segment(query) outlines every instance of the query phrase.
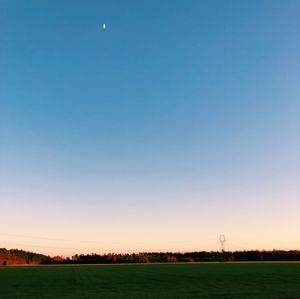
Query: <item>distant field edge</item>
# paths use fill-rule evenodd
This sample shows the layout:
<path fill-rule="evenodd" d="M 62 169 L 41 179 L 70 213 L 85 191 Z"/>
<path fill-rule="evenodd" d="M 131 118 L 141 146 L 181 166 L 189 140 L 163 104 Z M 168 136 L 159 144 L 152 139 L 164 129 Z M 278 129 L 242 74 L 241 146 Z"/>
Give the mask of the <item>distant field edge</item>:
<path fill-rule="evenodd" d="M 84 266 L 113 266 L 132 265 L 136 266 L 147 265 L 189 265 L 213 264 L 217 265 L 232 264 L 300 264 L 300 261 L 232 261 L 218 262 L 215 261 L 211 262 L 171 262 L 173 263 L 168 262 L 164 263 L 165 262 L 157 263 L 85 263 L 79 264 L 73 263 L 63 264 L 56 263 L 58 264 L 21 264 L 0 265 L 0 269 L 6 268 L 17 267 L 67 267 L 71 266 L 75 267 Z"/>

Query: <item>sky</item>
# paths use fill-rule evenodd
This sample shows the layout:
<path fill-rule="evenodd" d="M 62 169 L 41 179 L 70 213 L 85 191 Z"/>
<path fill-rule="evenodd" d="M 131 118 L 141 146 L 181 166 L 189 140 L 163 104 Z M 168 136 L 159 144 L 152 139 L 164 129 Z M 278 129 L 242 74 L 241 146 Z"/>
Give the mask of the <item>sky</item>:
<path fill-rule="evenodd" d="M 263 249 L 300 249 L 300 96 L 300 1 L 241 1 L 235 0 L 191 1 L 168 0 L 134 1 L 94 1 L 0 0 L 0 247 L 25 249 L 52 255 L 72 255 L 76 253 L 109 252 L 219 250 L 218 235 L 226 234 L 226 250 Z"/>

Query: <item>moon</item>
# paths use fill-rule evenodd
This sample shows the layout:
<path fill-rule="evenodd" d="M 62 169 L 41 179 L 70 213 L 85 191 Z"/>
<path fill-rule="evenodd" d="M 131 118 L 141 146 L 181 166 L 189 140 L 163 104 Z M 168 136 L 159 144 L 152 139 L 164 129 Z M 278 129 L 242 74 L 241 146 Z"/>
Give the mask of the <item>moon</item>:
<path fill-rule="evenodd" d="M 106 25 L 105 22 L 102 26 L 103 29 L 106 29 Z"/>

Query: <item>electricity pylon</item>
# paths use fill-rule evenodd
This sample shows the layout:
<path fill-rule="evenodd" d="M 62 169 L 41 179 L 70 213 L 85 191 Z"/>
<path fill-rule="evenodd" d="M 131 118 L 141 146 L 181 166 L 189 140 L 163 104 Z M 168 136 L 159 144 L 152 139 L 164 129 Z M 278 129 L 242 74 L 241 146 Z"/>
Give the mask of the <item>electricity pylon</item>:
<path fill-rule="evenodd" d="M 219 240 L 221 248 L 221 252 L 225 252 L 225 245 L 226 239 L 224 233 L 223 235 L 219 235 Z"/>

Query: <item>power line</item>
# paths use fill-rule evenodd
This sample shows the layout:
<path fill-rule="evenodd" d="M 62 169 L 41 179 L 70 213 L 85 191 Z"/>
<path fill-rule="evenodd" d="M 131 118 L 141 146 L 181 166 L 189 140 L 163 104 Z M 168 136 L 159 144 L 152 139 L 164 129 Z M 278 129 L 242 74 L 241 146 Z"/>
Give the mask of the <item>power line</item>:
<path fill-rule="evenodd" d="M 132 244 L 146 244 L 150 242 L 146 242 L 136 241 L 134 242 L 126 240 L 122 241 L 102 241 L 80 240 L 56 238 L 42 237 L 38 236 L 26 235 L 18 234 L 0 233 L 0 235 L 5 236 L 16 237 L 20 238 L 35 239 L 45 240 L 52 241 L 72 242 L 79 243 L 92 243 L 97 244 L 101 243 L 112 244 L 122 244 L 128 242 Z M 198 239 L 194 240 L 188 240 L 174 241 L 170 241 L 164 240 L 168 243 L 177 243 L 181 244 L 186 243 L 193 243 L 197 244 L 197 243 L 201 242 L 205 243 L 210 242 L 211 246 L 213 243 L 213 239 L 209 239 L 203 240 Z"/>
<path fill-rule="evenodd" d="M 101 252 L 112 252 L 116 251 L 116 252 L 120 251 L 120 249 L 106 248 L 104 247 L 100 249 L 98 248 L 81 248 L 67 247 L 63 247 L 47 246 L 35 244 L 7 242 L 2 242 L 2 244 L 5 244 L 15 246 L 34 248 L 41 248 L 63 250 L 70 250 L 78 252 L 79 254 L 83 252 L 94 252 L 92 253 Z M 183 252 L 194 251 L 194 250 L 181 247 L 180 248 L 172 249 L 166 247 L 162 248 L 157 248 L 153 247 L 150 249 L 148 249 L 152 247 L 149 247 L 145 248 L 132 250 L 135 252 L 146 252 L 161 251 L 165 252 L 174 250 L 179 252 Z M 210 245 L 205 245 L 208 246 Z"/>

